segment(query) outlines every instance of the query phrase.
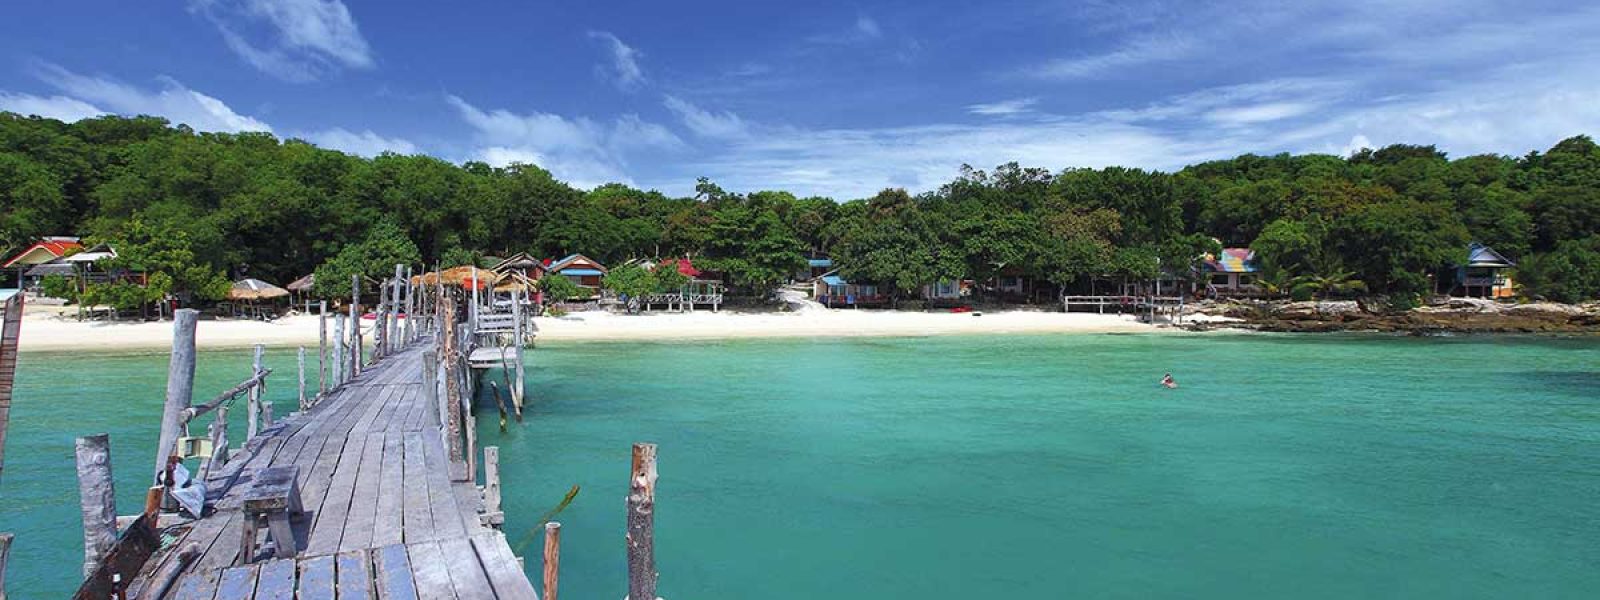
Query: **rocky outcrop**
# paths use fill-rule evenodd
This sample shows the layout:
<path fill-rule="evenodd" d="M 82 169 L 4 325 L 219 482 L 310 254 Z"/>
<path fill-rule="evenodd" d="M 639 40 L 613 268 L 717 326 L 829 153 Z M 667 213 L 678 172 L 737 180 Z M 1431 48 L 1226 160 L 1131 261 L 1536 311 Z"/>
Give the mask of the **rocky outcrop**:
<path fill-rule="evenodd" d="M 1328 301 L 1225 303 L 1201 310 L 1210 314 L 1219 314 L 1240 319 L 1240 326 L 1263 331 L 1299 332 L 1358 331 L 1428 333 L 1447 332 L 1498 333 L 1600 333 L 1600 303 L 1573 305 L 1544 302 L 1513 304 L 1481 299 L 1445 298 L 1412 310 L 1398 311 L 1387 309 L 1388 303 L 1382 299 L 1367 299 L 1363 301 Z"/>

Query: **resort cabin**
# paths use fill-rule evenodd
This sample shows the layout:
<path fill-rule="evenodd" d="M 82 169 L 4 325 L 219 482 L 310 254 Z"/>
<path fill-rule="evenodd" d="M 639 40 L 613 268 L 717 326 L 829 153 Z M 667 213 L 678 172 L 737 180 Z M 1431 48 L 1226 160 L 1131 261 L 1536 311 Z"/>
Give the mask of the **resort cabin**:
<path fill-rule="evenodd" d="M 1514 284 L 1506 270 L 1516 267 L 1516 263 L 1503 256 L 1488 246 L 1474 242 L 1469 248 L 1466 262 L 1456 268 L 1456 284 L 1451 291 L 1453 295 L 1481 298 L 1508 298 L 1515 295 Z"/>
<path fill-rule="evenodd" d="M 960 304 L 971 296 L 972 280 L 947 280 L 923 285 L 921 289 L 922 298 L 932 304 L 941 305 L 951 305 Z"/>
<path fill-rule="evenodd" d="M 601 296 L 602 282 L 607 270 L 605 266 L 600 263 L 580 254 L 573 254 L 551 263 L 546 270 L 547 274 L 565 276 L 585 291 L 588 299 L 596 299 Z"/>
<path fill-rule="evenodd" d="M 33 267 L 55 261 L 74 252 L 81 251 L 83 247 L 79 238 L 66 236 L 48 236 L 40 240 L 7 259 L 0 268 L 6 270 L 5 279 L 15 282 L 15 287 L 30 290 L 37 290 L 39 283 L 43 276 L 31 277 L 26 274 Z M 69 264 L 65 275 L 72 275 Z"/>
<path fill-rule="evenodd" d="M 720 277 L 696 268 L 688 257 L 654 262 L 647 262 L 644 267 L 652 271 L 659 268 L 673 268 L 689 279 L 678 291 L 651 294 L 644 299 L 644 307 L 647 311 L 653 304 L 665 304 L 669 310 L 686 310 L 691 312 L 698 306 L 709 307 L 714 311 L 720 308 L 724 297 L 724 285 Z"/>
<path fill-rule="evenodd" d="M 89 283 L 109 283 L 115 281 L 130 281 L 142 286 L 145 282 L 143 275 L 124 270 L 115 272 L 100 267 L 97 263 L 117 256 L 116 250 L 104 243 L 61 257 L 32 267 L 24 272 L 24 279 L 33 282 L 35 286 L 47 276 L 62 276 L 74 280 L 81 291 Z"/>
<path fill-rule="evenodd" d="M 1262 291 L 1255 279 L 1259 270 L 1259 264 L 1253 251 L 1248 248 L 1224 248 L 1219 255 L 1206 255 L 1201 265 L 1202 274 L 1205 278 L 1207 295 L 1227 296 L 1258 295 Z"/>
<path fill-rule="evenodd" d="M 840 277 L 835 269 L 811 280 L 813 300 L 829 307 L 881 306 L 887 302 L 887 297 L 881 293 L 876 285 L 851 283 Z"/>
<path fill-rule="evenodd" d="M 793 277 L 794 281 L 810 281 L 827 274 L 834 269 L 834 262 L 828 255 L 814 254 L 807 258 L 807 266 L 805 270 L 795 273 Z"/>

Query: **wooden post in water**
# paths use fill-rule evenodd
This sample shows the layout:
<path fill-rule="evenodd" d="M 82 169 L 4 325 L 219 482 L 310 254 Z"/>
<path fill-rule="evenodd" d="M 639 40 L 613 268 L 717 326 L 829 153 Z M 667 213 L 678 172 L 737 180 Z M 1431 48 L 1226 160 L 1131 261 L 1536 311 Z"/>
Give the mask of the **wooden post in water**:
<path fill-rule="evenodd" d="M 632 600 L 656 600 L 658 574 L 655 566 L 653 550 L 653 516 L 657 476 L 656 459 L 656 445 L 648 443 L 635 443 L 632 449 L 632 467 L 630 483 L 630 492 L 627 498 L 626 533 L 628 576 L 628 598 Z"/>
<path fill-rule="evenodd" d="M 6 433 L 9 421 L 9 411 L 12 399 L 16 361 L 25 301 L 23 293 L 19 291 L 4 302 L 3 325 L 0 325 L 0 473 L 3 473 Z M 3 573 L 3 558 L 0 558 L 0 600 L 4 600 Z M 5 534 L 9 544 L 9 534 Z"/>
<path fill-rule="evenodd" d="M 520 423 L 522 417 L 524 398 L 525 368 L 524 364 L 525 328 L 523 321 L 522 298 L 526 297 L 524 291 L 514 289 L 512 293 L 512 308 L 514 324 L 514 357 L 515 361 L 514 370 L 515 378 L 512 384 L 511 393 L 516 417 Z"/>
<path fill-rule="evenodd" d="M 335 328 L 334 361 L 331 372 L 333 389 L 339 387 L 348 374 L 349 370 L 346 364 L 345 339 L 345 315 L 339 313 L 335 318 Z"/>
<path fill-rule="evenodd" d="M 253 386 L 247 392 L 247 441 L 255 437 L 261 426 L 260 422 L 263 412 L 261 386 Z M 264 347 L 257 343 L 254 347 L 254 356 L 252 364 L 252 378 L 261 371 Z"/>
<path fill-rule="evenodd" d="M 5 583 L 5 574 L 8 561 L 10 548 L 14 539 L 14 534 L 8 533 L 0 533 L 0 600 L 6 600 Z"/>
<path fill-rule="evenodd" d="M 424 399 L 424 405 L 430 409 L 436 425 L 442 426 L 447 418 L 443 413 L 443 406 L 439 404 L 438 395 L 438 379 L 439 357 L 437 350 L 428 350 L 423 353 L 422 364 L 422 387 L 421 392 Z"/>
<path fill-rule="evenodd" d="M 117 539 L 115 495 L 112 475 L 108 433 L 77 438 L 75 449 L 84 540 L 83 576 L 87 577 L 96 570 Z"/>
<path fill-rule="evenodd" d="M 323 299 L 320 303 L 319 318 L 319 344 L 318 367 L 318 393 L 317 398 L 319 402 L 327 392 L 328 388 L 327 381 L 327 367 L 328 357 L 326 308 L 328 303 Z"/>
<path fill-rule="evenodd" d="M 358 308 L 360 303 L 360 274 L 352 275 L 352 302 L 349 310 L 351 323 L 350 348 L 352 358 L 350 368 L 350 378 L 353 378 L 361 372 L 364 350 L 361 338 L 361 328 L 360 319 L 361 315 Z"/>
<path fill-rule="evenodd" d="M 560 523 L 552 521 L 545 524 L 545 534 L 543 552 L 543 600 L 557 600 L 560 553 Z"/>
<path fill-rule="evenodd" d="M 387 301 L 388 290 L 386 282 L 380 282 L 378 288 L 378 301 L 375 308 L 373 362 L 388 355 L 388 330 L 387 325 L 389 308 Z"/>
<path fill-rule="evenodd" d="M 405 319 L 403 323 L 403 342 L 408 344 L 414 341 L 414 321 L 416 313 L 415 285 L 412 280 L 413 270 L 411 265 L 406 265 L 404 282 L 405 296 Z"/>
<path fill-rule="evenodd" d="M 305 366 L 306 358 L 306 349 L 303 345 L 298 348 L 297 360 L 298 370 L 298 394 L 299 409 L 304 411 L 307 407 Z"/>
<path fill-rule="evenodd" d="M 206 480 L 206 476 L 225 466 L 229 456 L 229 442 L 227 434 L 227 420 L 228 406 L 225 404 L 217 407 L 212 423 L 208 427 L 208 433 L 212 442 L 212 454 L 204 466 L 201 479 Z"/>
<path fill-rule="evenodd" d="M 198 311 L 191 309 L 179 309 L 174 316 L 174 335 L 170 360 L 166 396 L 153 474 L 158 479 L 166 470 L 169 458 L 175 450 L 176 441 L 182 431 L 184 414 L 191 404 L 196 363 L 195 340 Z"/>
<path fill-rule="evenodd" d="M 488 446 L 483 449 L 485 481 L 483 490 L 484 506 L 484 524 L 497 528 L 503 523 L 502 498 L 499 469 L 499 455 L 497 446 Z"/>
<path fill-rule="evenodd" d="M 449 457 L 452 463 L 458 463 L 463 460 L 462 449 L 462 420 L 458 381 L 457 338 L 453 307 L 446 303 L 444 314 L 443 350 L 440 359 L 444 366 L 445 390 L 447 445 Z"/>
<path fill-rule="evenodd" d="M 401 292 L 405 274 L 405 265 L 396 263 L 390 291 L 391 299 L 389 304 L 391 316 L 389 325 L 390 329 L 386 337 L 390 345 L 389 352 L 393 352 L 404 345 L 400 338 L 401 334 L 398 317 L 403 312 L 401 302 Z"/>

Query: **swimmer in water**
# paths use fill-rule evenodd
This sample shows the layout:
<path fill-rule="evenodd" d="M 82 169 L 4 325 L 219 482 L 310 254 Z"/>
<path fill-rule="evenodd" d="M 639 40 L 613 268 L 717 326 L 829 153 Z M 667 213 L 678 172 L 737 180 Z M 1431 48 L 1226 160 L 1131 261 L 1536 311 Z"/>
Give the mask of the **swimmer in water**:
<path fill-rule="evenodd" d="M 1170 373 L 1165 374 L 1160 383 L 1164 388 L 1173 389 L 1177 388 L 1177 383 Z"/>

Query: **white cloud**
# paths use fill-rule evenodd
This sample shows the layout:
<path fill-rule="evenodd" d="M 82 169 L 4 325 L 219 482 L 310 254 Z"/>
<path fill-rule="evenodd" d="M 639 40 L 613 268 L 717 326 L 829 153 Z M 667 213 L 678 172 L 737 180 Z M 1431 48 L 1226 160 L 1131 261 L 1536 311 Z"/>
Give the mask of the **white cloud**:
<path fill-rule="evenodd" d="M 972 114 L 990 116 L 1012 116 L 1032 112 L 1032 106 L 1038 102 L 1038 98 L 1021 98 L 990 103 L 973 104 L 966 107 L 967 111 Z"/>
<path fill-rule="evenodd" d="M 1285 119 L 1305 114 L 1317 108 L 1316 104 L 1309 102 L 1273 102 L 1259 104 L 1218 108 L 1206 113 L 1205 118 L 1217 123 L 1238 125 L 1260 123 Z"/>
<path fill-rule="evenodd" d="M 64 94 L 52 99 L 54 104 L 69 110 L 62 115 L 82 117 L 105 112 L 127 115 L 149 115 L 163 117 L 174 123 L 188 125 L 196 130 L 226 132 L 255 131 L 273 131 L 267 124 L 249 116 L 239 114 L 220 100 L 191 89 L 170 78 L 161 78 L 161 89 L 145 89 L 107 78 L 81 75 L 52 64 L 38 65 L 38 76 Z"/>
<path fill-rule="evenodd" d="M 684 148 L 682 140 L 660 125 L 646 122 L 635 115 L 624 115 L 609 123 L 597 122 L 584 117 L 570 118 L 548 113 L 534 112 L 521 114 L 502 109 L 485 111 L 456 96 L 446 98 L 472 129 L 477 148 L 473 154 L 474 158 L 498 166 L 518 162 L 536 164 L 575 186 L 588 188 L 611 182 L 633 183 L 627 172 L 627 155 L 637 151 L 675 151 Z"/>
<path fill-rule="evenodd" d="M 865 44 L 885 38 L 884 32 L 879 22 L 867 15 L 861 13 L 849 26 L 842 26 L 837 30 L 810 36 L 805 39 L 812 44 L 825 45 L 846 45 Z"/>
<path fill-rule="evenodd" d="M 882 32 L 880 27 L 876 21 L 870 17 L 863 15 L 857 17 L 855 25 L 857 33 L 866 38 L 878 38 L 882 36 Z"/>
<path fill-rule="evenodd" d="M 340 127 L 303 134 L 304 139 L 321 147 L 334 149 L 359 156 L 370 157 L 387 152 L 407 155 L 419 153 L 419 149 L 412 143 L 406 139 L 385 137 L 368 130 L 353 132 Z"/>
<path fill-rule="evenodd" d="M 740 117 L 730 112 L 719 113 L 705 110 L 677 97 L 669 95 L 664 97 L 664 105 L 679 117 L 685 127 L 700 137 L 715 139 L 738 139 L 749 135 L 748 127 Z"/>
<path fill-rule="evenodd" d="M 591 31 L 587 34 L 592 38 L 601 40 L 606 46 L 611 55 L 611 68 L 602 70 L 618 87 L 625 90 L 635 88 L 645 82 L 643 71 L 638 61 L 642 57 L 642 53 L 624 43 L 614 34 L 602 31 Z"/>
<path fill-rule="evenodd" d="M 18 93 L 0 92 L 0 111 L 6 111 L 28 116 L 37 116 L 70 122 L 106 114 L 107 112 L 80 100 L 64 96 L 53 96 L 47 97 Z"/>
<path fill-rule="evenodd" d="M 190 9 L 203 15 L 217 27 L 228 47 L 257 69 L 285 80 L 300 82 L 313 80 L 340 67 L 362 69 L 374 67 L 375 61 L 371 49 L 344 3 L 339 0 L 191 0 Z"/>
<path fill-rule="evenodd" d="M 1199 45 L 1194 40 L 1182 33 L 1139 36 L 1114 49 L 1104 52 L 1051 60 L 1025 68 L 1020 73 L 1026 77 L 1054 80 L 1068 80 L 1098 77 L 1114 71 L 1132 68 L 1150 63 L 1172 61 L 1193 56 Z"/>

